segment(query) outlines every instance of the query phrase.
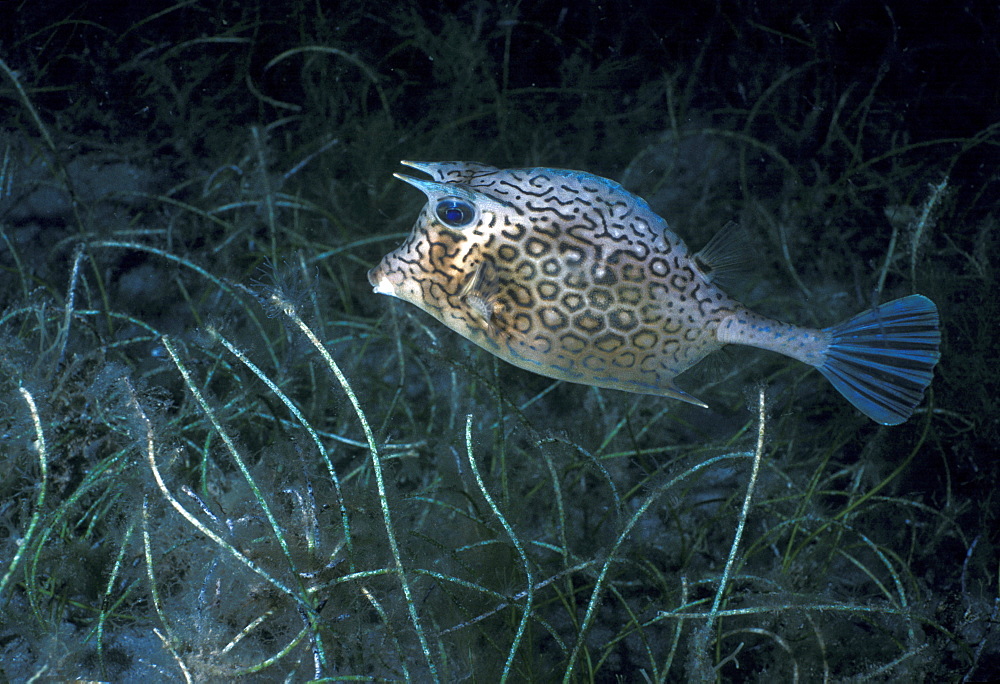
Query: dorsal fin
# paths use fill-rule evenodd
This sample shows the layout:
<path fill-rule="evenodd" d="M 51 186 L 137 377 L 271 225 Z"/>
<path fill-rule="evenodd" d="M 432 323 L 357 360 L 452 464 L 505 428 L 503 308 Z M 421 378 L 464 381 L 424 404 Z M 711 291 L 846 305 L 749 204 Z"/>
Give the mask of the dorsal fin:
<path fill-rule="evenodd" d="M 700 251 L 693 255 L 693 261 L 706 280 L 717 285 L 729 285 L 736 277 L 745 273 L 750 266 L 753 252 L 750 237 L 746 229 L 740 224 L 729 220 Z"/>

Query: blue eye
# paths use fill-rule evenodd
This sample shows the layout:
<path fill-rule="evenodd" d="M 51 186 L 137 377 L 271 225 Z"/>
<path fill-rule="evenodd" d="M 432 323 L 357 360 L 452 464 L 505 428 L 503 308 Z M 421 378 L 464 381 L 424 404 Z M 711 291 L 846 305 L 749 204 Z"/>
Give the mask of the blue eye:
<path fill-rule="evenodd" d="M 437 217 L 447 226 L 454 228 L 461 228 L 470 224 L 475 219 L 475 210 L 473 206 L 464 201 L 456 199 L 446 199 L 441 201 L 437 204 L 436 211 Z"/>

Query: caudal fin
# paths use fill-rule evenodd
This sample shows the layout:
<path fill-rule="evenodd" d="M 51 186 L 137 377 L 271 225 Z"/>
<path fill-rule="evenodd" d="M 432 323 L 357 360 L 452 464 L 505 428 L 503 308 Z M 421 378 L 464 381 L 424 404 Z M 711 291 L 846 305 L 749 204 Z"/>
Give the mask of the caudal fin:
<path fill-rule="evenodd" d="M 931 300 L 921 295 L 912 295 L 879 306 L 825 330 L 830 336 L 830 345 L 826 352 L 824 362 L 817 368 L 852 405 L 877 422 L 886 425 L 896 425 L 909 418 L 932 379 L 934 368 L 939 359 L 940 332 L 937 308 Z"/>

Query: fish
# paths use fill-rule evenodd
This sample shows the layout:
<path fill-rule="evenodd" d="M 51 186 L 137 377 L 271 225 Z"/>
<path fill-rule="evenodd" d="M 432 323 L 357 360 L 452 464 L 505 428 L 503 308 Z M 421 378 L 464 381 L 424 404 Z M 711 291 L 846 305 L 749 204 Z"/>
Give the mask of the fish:
<path fill-rule="evenodd" d="M 707 408 L 707 404 L 678 388 L 674 379 L 706 356 L 732 343 L 776 352 L 813 366 L 858 410 L 881 425 L 897 425 L 908 419 L 922 400 L 941 354 L 938 307 L 925 295 L 909 295 L 875 307 L 829 328 L 811 328 L 785 323 L 752 311 L 720 289 L 718 276 L 727 251 L 715 239 L 696 254 L 645 201 L 611 180 L 581 171 L 551 168 L 500 169 L 480 162 L 400 162 L 430 178 L 395 173 L 395 177 L 423 192 L 427 200 L 406 240 L 367 273 L 374 292 L 410 302 L 467 339 L 514 366 L 567 382 L 672 398 Z"/>

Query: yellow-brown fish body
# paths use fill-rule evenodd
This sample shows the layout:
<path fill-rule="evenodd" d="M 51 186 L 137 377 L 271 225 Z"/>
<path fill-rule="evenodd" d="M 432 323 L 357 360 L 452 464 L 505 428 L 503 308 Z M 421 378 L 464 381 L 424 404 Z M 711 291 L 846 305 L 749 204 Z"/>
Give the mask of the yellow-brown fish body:
<path fill-rule="evenodd" d="M 413 303 L 465 337 L 512 364 L 554 378 L 615 389 L 668 396 L 706 406 L 676 387 L 673 378 L 725 344 L 738 343 L 776 351 L 818 367 L 854 405 L 879 422 L 894 425 L 909 416 L 929 382 L 938 356 L 937 312 L 931 301 L 919 296 L 902 298 L 829 329 L 803 329 L 757 315 L 727 295 L 712 280 L 711 254 L 693 254 L 646 203 L 612 181 L 582 172 L 545 168 L 503 170 L 468 162 L 402 163 L 432 175 L 433 181 L 396 175 L 424 192 L 428 201 L 407 240 L 367 274 L 375 291 Z M 867 356 L 848 350 L 859 345 Z M 859 361 L 865 372 L 857 377 Z"/>

